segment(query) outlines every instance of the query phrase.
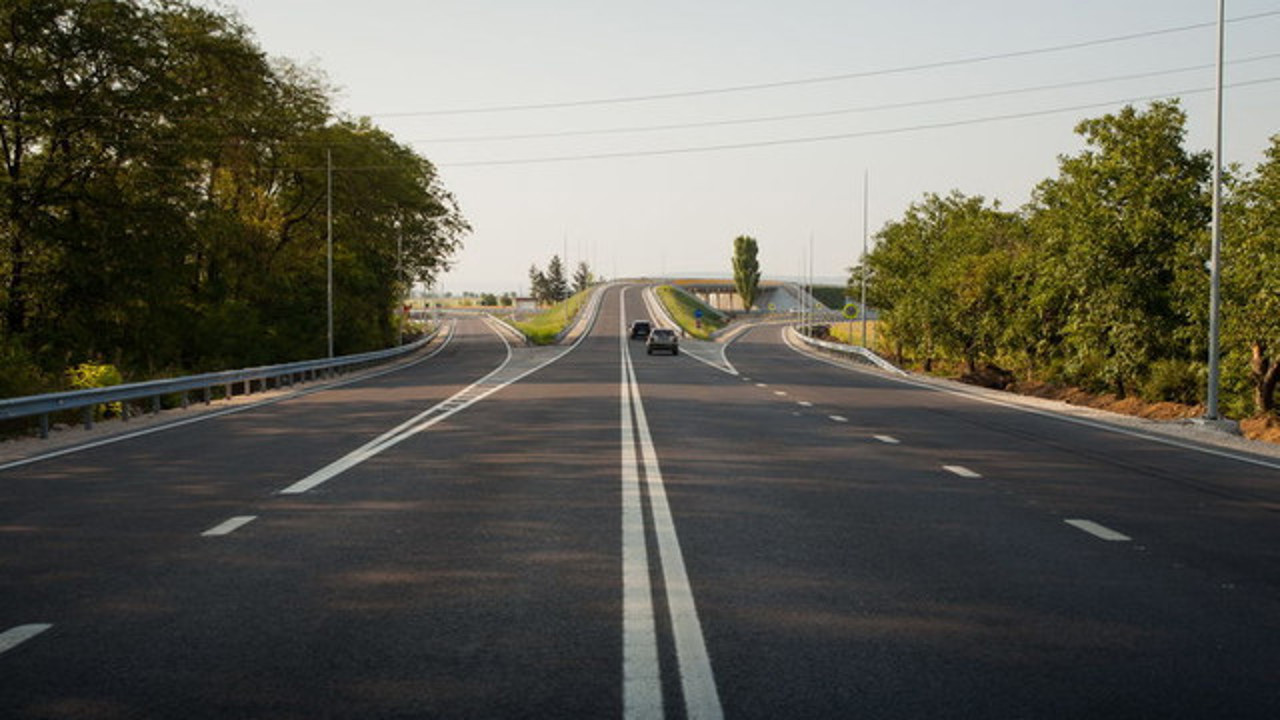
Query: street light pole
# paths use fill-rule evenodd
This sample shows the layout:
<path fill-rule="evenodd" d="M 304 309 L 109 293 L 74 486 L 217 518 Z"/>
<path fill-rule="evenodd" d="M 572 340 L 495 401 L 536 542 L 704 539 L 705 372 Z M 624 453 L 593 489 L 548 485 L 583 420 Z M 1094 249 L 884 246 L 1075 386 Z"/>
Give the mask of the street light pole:
<path fill-rule="evenodd" d="M 1219 386 L 1219 347 L 1220 293 L 1221 199 L 1222 139 L 1224 27 L 1224 12 L 1225 0 L 1218 0 L 1216 76 L 1215 93 L 1215 140 L 1212 201 L 1212 229 L 1210 271 L 1210 302 L 1208 367 L 1209 371 L 1205 417 L 1209 420 L 1219 420 L 1218 404 Z"/>
<path fill-rule="evenodd" d="M 866 349 L 868 340 L 868 328 L 866 303 L 867 281 L 867 260 L 868 196 L 869 171 L 864 169 L 862 227 L 862 253 L 860 265 L 861 286 L 860 299 L 861 327 L 861 344 Z"/>
<path fill-rule="evenodd" d="M 401 224 L 397 220 L 396 225 L 397 255 L 396 272 L 396 285 L 398 291 L 399 289 L 399 284 L 403 282 L 403 276 L 402 233 Z M 398 331 L 397 347 L 403 344 L 403 334 L 404 326 L 407 321 L 407 317 L 404 312 L 403 308 L 405 296 L 402 291 L 398 296 L 399 305 L 403 306 L 396 309 L 401 313 L 400 321 L 397 323 Z"/>
<path fill-rule="evenodd" d="M 333 281 L 333 230 L 332 207 L 332 162 L 331 149 L 326 148 L 326 176 L 327 184 L 326 197 L 327 249 L 327 335 L 328 358 L 334 357 L 334 324 L 333 299 L 334 294 Z"/>

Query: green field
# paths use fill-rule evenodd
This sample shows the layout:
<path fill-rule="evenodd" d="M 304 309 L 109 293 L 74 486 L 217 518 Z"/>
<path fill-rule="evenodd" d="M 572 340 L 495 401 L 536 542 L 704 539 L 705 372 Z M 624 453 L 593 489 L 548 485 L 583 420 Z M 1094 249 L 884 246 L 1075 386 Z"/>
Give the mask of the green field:
<path fill-rule="evenodd" d="M 689 336 L 701 339 L 709 339 L 712 333 L 722 328 L 727 324 L 719 312 L 685 293 L 681 292 L 670 286 L 660 286 L 656 290 L 658 297 L 668 311 L 680 326 Z M 700 309 L 703 315 L 700 324 L 694 313 Z"/>
<path fill-rule="evenodd" d="M 514 322 L 514 326 L 526 335 L 533 344 L 545 345 L 554 343 L 557 337 L 577 315 L 590 290 L 586 290 L 578 293 L 563 301 L 547 308 L 537 314 L 523 320 Z"/>

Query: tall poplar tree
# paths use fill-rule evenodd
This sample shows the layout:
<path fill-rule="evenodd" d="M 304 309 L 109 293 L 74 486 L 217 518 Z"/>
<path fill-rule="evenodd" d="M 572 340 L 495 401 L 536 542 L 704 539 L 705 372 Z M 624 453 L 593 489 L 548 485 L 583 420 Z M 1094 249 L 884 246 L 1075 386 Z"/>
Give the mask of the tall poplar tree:
<path fill-rule="evenodd" d="M 749 312 L 756 302 L 761 274 L 757 257 L 758 253 L 757 241 L 751 237 L 743 235 L 735 238 L 732 260 L 733 276 L 736 289 L 743 302 L 744 308 Z"/>

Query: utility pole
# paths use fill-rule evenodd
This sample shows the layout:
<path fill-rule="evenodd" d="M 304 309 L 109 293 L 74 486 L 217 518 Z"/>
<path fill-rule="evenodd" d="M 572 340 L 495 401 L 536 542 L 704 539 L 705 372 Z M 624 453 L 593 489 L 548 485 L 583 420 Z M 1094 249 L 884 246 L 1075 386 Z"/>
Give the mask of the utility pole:
<path fill-rule="evenodd" d="M 1209 371 L 1205 418 L 1209 420 L 1219 420 L 1218 405 L 1219 383 L 1220 260 L 1221 231 L 1221 184 L 1222 150 L 1223 78 L 1224 32 L 1224 12 L 1225 0 L 1218 0 L 1215 100 L 1215 139 L 1212 204 L 1212 230 L 1210 272 L 1211 277 L 1210 295 L 1208 367 Z"/>
<path fill-rule="evenodd" d="M 326 148 L 326 171 L 327 189 L 326 193 L 327 249 L 327 335 L 328 357 L 334 358 L 334 314 L 333 259 L 333 229 L 332 206 L 332 160 L 331 149 Z"/>

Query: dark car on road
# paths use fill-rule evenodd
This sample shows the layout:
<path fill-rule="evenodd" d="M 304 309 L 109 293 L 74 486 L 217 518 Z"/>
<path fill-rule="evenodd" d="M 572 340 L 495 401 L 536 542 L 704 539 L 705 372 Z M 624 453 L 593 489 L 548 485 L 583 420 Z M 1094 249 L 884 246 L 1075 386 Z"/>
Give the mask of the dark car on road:
<path fill-rule="evenodd" d="M 651 329 L 651 323 L 646 320 L 636 320 L 631 323 L 630 328 L 630 339 L 646 339 L 650 335 Z"/>
<path fill-rule="evenodd" d="M 673 355 L 679 355 L 679 340 L 677 335 L 673 330 L 664 328 L 658 328 L 651 331 L 646 341 L 646 352 L 651 355 L 660 350 L 668 351 Z"/>

